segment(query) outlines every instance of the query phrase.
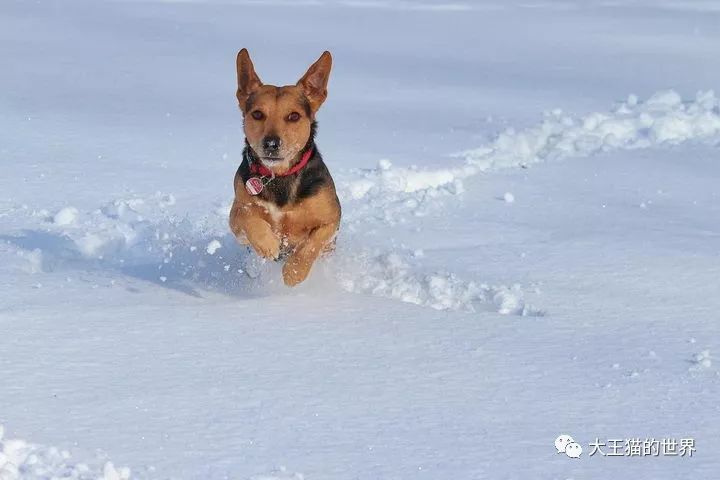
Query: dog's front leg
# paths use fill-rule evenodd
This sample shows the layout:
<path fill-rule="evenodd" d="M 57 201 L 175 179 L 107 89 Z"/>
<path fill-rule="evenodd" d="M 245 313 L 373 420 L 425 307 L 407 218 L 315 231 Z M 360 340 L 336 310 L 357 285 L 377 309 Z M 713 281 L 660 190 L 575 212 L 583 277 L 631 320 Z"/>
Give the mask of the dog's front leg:
<path fill-rule="evenodd" d="M 269 223 L 262 218 L 257 209 L 249 205 L 242 205 L 236 201 L 232 207 L 229 220 L 231 230 L 241 244 L 250 244 L 257 254 L 265 258 L 273 259 L 277 259 L 279 255 L 281 242 L 280 237 L 274 233 Z"/>
<path fill-rule="evenodd" d="M 332 240 L 336 234 L 338 227 L 338 223 L 332 223 L 319 226 L 312 230 L 305 241 L 297 247 L 293 253 L 291 254 L 283 268 L 283 279 L 285 284 L 289 286 L 294 286 L 306 279 L 314 262 Z"/>

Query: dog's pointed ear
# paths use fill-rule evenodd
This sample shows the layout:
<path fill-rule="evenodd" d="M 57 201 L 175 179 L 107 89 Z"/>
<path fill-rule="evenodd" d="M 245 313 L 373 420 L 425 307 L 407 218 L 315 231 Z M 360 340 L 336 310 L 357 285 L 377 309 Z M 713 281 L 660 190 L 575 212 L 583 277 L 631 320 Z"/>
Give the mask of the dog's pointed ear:
<path fill-rule="evenodd" d="M 248 99 L 251 94 L 263 84 L 255 71 L 247 49 L 244 48 L 238 52 L 236 63 L 238 83 L 238 87 L 236 95 L 239 103 L 240 108 L 245 114 L 246 104 Z"/>
<path fill-rule="evenodd" d="M 325 100 L 327 96 L 327 86 L 332 66 L 332 57 L 329 51 L 325 51 L 316 62 L 312 65 L 301 79 L 297 82 L 297 86 L 301 88 L 308 99 L 313 113 L 317 111 Z"/>

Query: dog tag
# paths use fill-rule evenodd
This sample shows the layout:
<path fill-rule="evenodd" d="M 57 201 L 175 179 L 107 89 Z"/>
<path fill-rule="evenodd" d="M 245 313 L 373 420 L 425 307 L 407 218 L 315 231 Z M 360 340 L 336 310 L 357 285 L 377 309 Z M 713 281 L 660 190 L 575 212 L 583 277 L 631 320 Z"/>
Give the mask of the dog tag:
<path fill-rule="evenodd" d="M 251 177 L 246 181 L 245 185 L 247 192 L 251 195 L 257 195 L 262 192 L 264 187 L 261 179 L 257 177 Z"/>

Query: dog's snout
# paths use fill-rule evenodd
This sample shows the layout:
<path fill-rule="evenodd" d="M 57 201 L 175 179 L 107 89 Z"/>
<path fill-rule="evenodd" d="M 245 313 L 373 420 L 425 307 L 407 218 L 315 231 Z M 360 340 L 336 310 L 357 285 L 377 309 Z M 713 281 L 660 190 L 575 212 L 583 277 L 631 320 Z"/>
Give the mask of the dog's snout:
<path fill-rule="evenodd" d="M 281 145 L 281 139 L 276 135 L 268 135 L 263 140 L 263 146 L 264 150 L 268 153 L 277 153 Z"/>

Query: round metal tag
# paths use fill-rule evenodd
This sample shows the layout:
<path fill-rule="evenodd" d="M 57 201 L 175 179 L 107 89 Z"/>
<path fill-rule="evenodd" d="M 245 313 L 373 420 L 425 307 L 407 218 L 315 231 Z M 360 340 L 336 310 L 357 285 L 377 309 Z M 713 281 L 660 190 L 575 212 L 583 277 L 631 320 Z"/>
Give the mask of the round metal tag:
<path fill-rule="evenodd" d="M 251 195 L 257 195 L 262 192 L 264 187 L 261 179 L 257 177 L 251 177 L 246 181 L 245 185 L 247 192 Z"/>

